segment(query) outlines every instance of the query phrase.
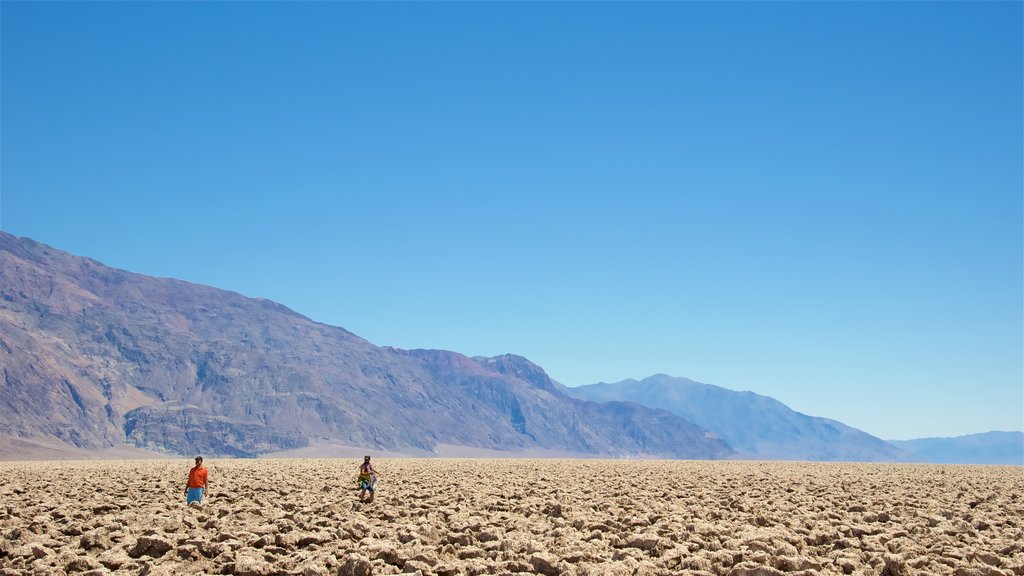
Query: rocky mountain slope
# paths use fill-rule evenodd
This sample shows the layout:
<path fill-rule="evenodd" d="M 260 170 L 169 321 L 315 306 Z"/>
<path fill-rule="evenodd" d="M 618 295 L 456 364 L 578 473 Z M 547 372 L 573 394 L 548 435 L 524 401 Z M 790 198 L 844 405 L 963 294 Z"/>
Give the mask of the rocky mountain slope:
<path fill-rule="evenodd" d="M 631 401 L 643 405 L 664 408 L 717 434 L 735 449 L 748 457 L 763 459 L 824 461 L 905 461 L 913 459 L 908 453 L 873 436 L 834 420 L 810 416 L 794 411 L 775 399 L 750 392 L 739 392 L 682 378 L 656 375 L 639 381 L 629 380 L 611 384 L 604 383 L 565 389 L 567 393 L 585 399 L 599 401 Z"/>
<path fill-rule="evenodd" d="M 643 455 L 694 458 L 723 458 L 735 454 L 727 445 L 676 414 L 623 403 L 597 403 L 571 398 L 559 390 L 541 369 L 521 357 L 470 358 L 454 352 L 393 349 L 374 345 L 343 329 L 317 323 L 276 303 L 178 280 L 149 277 L 109 268 L 93 260 L 71 255 L 31 240 L 0 233 L 0 436 L 22 440 L 60 441 L 77 448 L 98 449 L 127 445 L 163 452 L 247 456 L 314 445 L 358 446 L 414 454 L 430 454 L 439 443 L 506 451 L 536 448 L 608 456 Z"/>

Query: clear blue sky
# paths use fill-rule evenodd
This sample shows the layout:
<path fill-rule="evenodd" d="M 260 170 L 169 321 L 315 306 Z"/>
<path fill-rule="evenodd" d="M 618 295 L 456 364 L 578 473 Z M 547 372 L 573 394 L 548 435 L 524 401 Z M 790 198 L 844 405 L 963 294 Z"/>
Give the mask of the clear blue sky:
<path fill-rule="evenodd" d="M 804 413 L 830 417 L 889 439 L 1024 429 L 1024 206 L 1022 2 L 490 3 L 110 3 L 2 2 L 0 228 L 130 271 L 194 281 L 278 301 L 316 320 L 344 327 L 379 345 L 457 350 L 469 355 L 522 354 L 567 386 L 667 374 L 772 396 Z"/>

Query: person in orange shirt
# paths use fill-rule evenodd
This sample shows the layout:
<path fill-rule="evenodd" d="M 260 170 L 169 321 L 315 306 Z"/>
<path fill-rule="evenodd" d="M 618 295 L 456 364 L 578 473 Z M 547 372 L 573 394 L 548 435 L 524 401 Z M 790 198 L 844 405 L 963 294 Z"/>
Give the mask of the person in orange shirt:
<path fill-rule="evenodd" d="M 195 466 L 189 471 L 186 489 L 187 504 L 189 505 L 194 502 L 200 506 L 204 495 L 207 489 L 208 477 L 208 470 L 203 465 L 203 459 L 200 455 L 195 458 Z"/>

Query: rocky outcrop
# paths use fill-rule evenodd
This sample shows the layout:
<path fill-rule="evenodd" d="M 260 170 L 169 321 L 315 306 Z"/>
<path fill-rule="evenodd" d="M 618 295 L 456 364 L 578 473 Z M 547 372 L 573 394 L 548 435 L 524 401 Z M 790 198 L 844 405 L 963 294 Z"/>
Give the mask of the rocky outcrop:
<path fill-rule="evenodd" d="M 128 442 L 140 447 L 156 451 L 166 451 L 180 454 L 193 452 L 241 457 L 252 457 L 271 451 L 304 447 L 309 443 L 308 438 L 295 430 L 281 431 L 258 422 L 237 422 L 189 407 L 169 405 L 140 407 L 125 414 L 124 430 Z"/>

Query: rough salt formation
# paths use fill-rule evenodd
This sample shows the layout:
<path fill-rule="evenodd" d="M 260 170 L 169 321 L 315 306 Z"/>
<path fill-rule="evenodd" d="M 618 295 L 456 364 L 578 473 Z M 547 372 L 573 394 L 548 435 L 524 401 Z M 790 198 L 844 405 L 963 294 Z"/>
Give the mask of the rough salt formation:
<path fill-rule="evenodd" d="M 353 477 L 359 460 L 210 460 L 211 492 L 201 509 L 184 506 L 184 486 L 189 461 L 20 463 L 0 463 L 0 574 L 235 574 L 244 576 L 417 574 L 442 576 L 523 573 L 548 575 L 702 575 L 757 576 L 830 574 L 994 576 L 1024 576 L 1024 468 L 1014 467 L 663 461 L 395 459 L 375 463 L 382 475 L 374 503 L 359 504 Z"/>

